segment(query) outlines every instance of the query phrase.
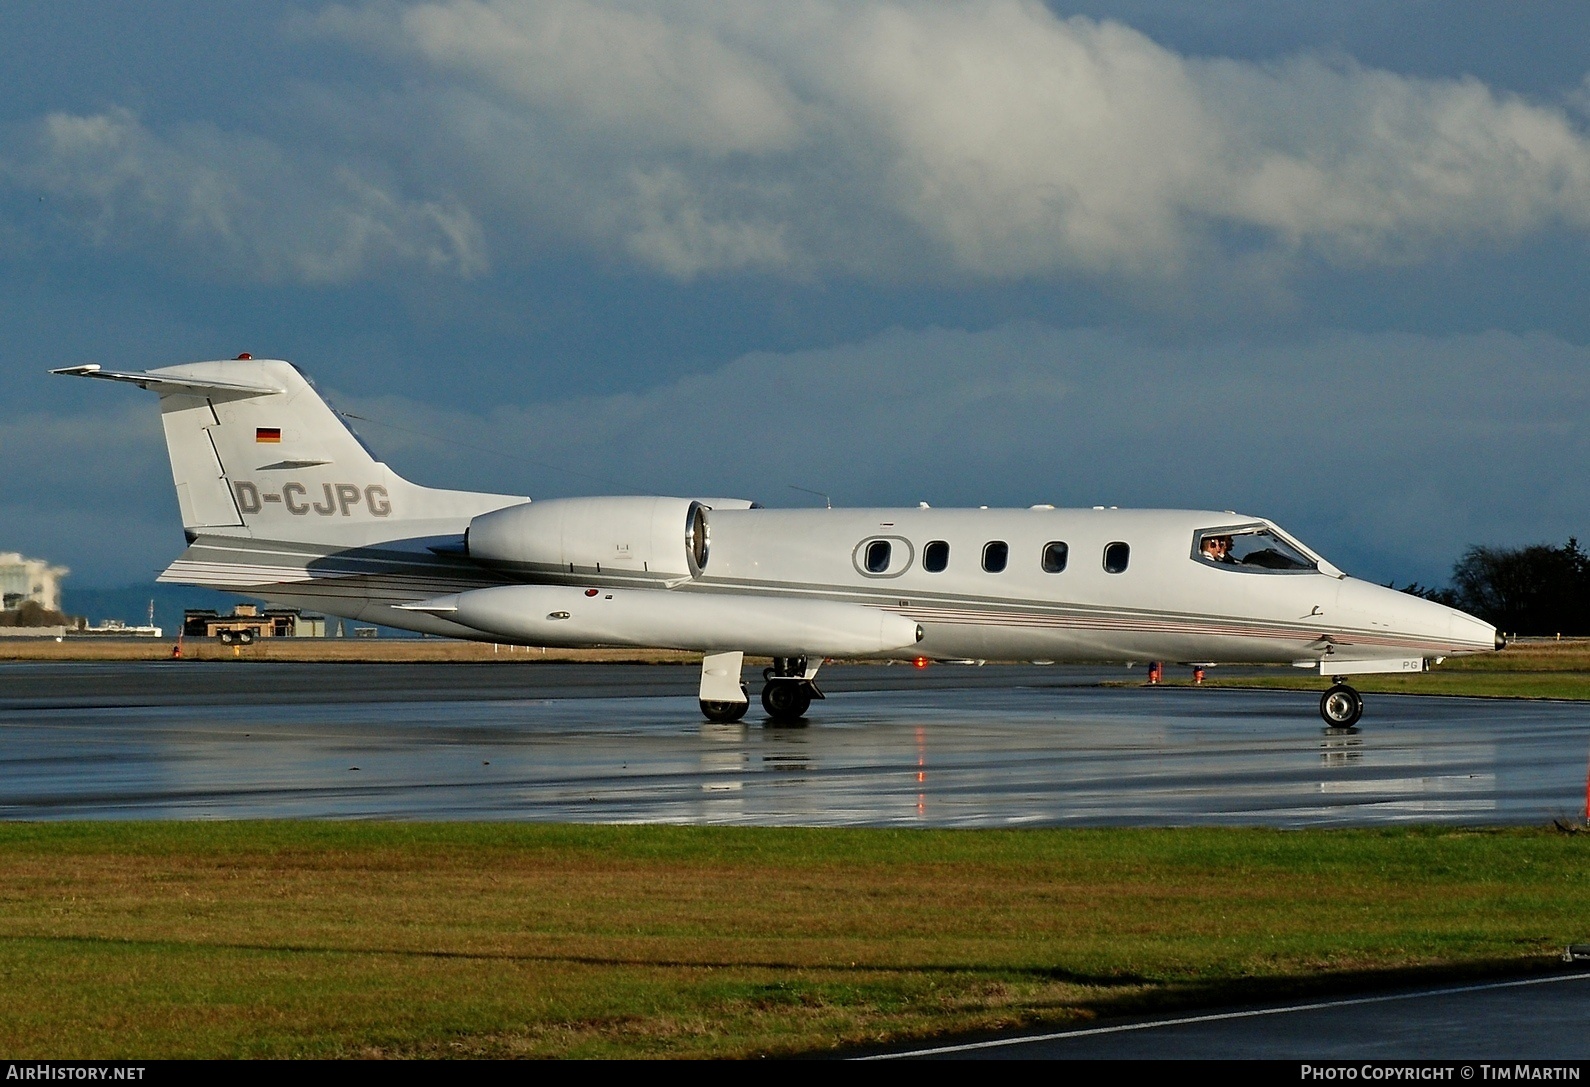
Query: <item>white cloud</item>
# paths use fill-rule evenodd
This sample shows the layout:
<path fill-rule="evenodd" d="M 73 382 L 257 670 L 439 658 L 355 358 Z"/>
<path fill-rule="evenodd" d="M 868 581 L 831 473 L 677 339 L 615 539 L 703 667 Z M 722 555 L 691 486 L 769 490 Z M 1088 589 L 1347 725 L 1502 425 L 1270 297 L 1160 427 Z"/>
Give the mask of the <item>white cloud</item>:
<path fill-rule="evenodd" d="M 653 8 L 549 0 L 531 4 L 417 4 L 397 12 L 402 38 L 436 68 L 468 74 L 538 108 L 569 127 L 600 130 L 605 138 L 666 148 L 683 147 L 716 155 L 787 150 L 801 137 L 800 107 L 776 68 L 724 37 L 736 17 L 731 12 L 703 23 Z"/>
<path fill-rule="evenodd" d="M 1295 263 L 1358 267 L 1416 262 L 1461 249 L 1513 245 L 1549 230 L 1590 228 L 1590 146 L 1579 114 L 1498 92 L 1474 80 L 1424 80 L 1308 54 L 1267 62 L 1183 56 L 1118 22 L 1058 17 L 1036 0 L 745 0 L 736 4 L 626 0 L 371 0 L 288 20 L 324 48 L 357 48 L 389 64 L 390 84 L 366 66 L 287 88 L 253 113 L 272 133 L 219 129 L 198 115 L 180 123 L 147 124 L 126 110 L 48 116 L 0 155 L 0 176 L 28 191 L 63 197 L 76 225 L 101 244 L 138 246 L 261 280 L 333 283 L 415 266 L 467 278 L 487 271 L 486 236 L 500 261 L 578 250 L 681 280 L 748 272 L 802 279 L 845 277 L 909 284 L 1080 277 L 1168 305 L 1220 282 L 1228 299 L 1272 292 Z"/>
<path fill-rule="evenodd" d="M 950 4 L 791 0 L 657 5 L 619 0 L 441 0 L 328 9 L 315 27 L 413 66 L 411 97 L 395 108 L 428 118 L 419 137 L 476 174 L 475 201 L 534 237 L 552 230 L 679 278 L 749 268 L 801 276 L 834 270 L 888 280 L 1009 278 L 1071 274 L 1162 284 L 1219 260 L 1232 233 L 1281 261 L 1298 255 L 1349 265 L 1418 261 L 1444 249 L 1511 242 L 1558 224 L 1580 231 L 1590 224 L 1590 143 L 1565 111 L 1497 93 L 1473 80 L 1422 80 L 1306 55 L 1269 64 L 1181 57 L 1120 23 L 1058 18 L 1039 3 L 997 0 Z"/>
<path fill-rule="evenodd" d="M 455 202 L 405 200 L 351 167 L 299 158 L 268 140 L 192 124 L 163 135 L 151 130 L 127 110 L 88 115 L 53 113 L 34 126 L 23 150 L 0 158 L 0 174 L 31 191 L 48 194 L 68 209 L 67 221 L 96 245 L 143 245 L 177 252 L 182 260 L 204 271 L 223 269 L 248 279 L 323 284 L 347 282 L 388 264 L 415 265 L 468 278 L 487 269 L 482 231 L 470 212 Z"/>

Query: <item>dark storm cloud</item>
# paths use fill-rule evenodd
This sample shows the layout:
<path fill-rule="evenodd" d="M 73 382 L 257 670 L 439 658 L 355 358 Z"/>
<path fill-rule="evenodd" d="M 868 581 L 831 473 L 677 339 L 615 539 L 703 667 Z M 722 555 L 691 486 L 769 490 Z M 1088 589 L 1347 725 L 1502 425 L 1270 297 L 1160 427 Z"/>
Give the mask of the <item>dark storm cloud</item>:
<path fill-rule="evenodd" d="M 372 422 L 357 424 L 394 468 L 424 484 L 502 489 L 540 496 L 625 491 L 742 496 L 781 506 L 808 502 L 790 483 L 830 493 L 839 504 L 1182 506 L 1227 509 L 1275 517 L 1352 572 L 1379 579 L 1440 580 L 1463 547 L 1472 542 L 1530 542 L 1578 532 L 1590 500 L 1590 477 L 1569 467 L 1590 461 L 1590 351 L 1544 335 L 1327 334 L 1299 344 L 1258 346 L 1237 341 L 1190 347 L 1156 345 L 1131 334 L 1016 325 L 975 333 L 948 330 L 896 331 L 838 348 L 744 357 L 715 372 L 683 378 L 645 392 L 581 398 L 469 414 L 348 387 L 338 400 Z M 175 552 L 175 513 L 150 397 L 137 417 L 121 404 L 76 419 L 44 419 L 13 430 L 0 452 L 19 469 L 0 491 L 0 519 L 44 526 L 23 536 L 81 568 L 132 570 L 158 539 L 161 559 Z M 129 529 L 116 536 L 74 541 L 70 525 L 123 518 Z M 125 392 L 93 388 L 102 405 Z"/>

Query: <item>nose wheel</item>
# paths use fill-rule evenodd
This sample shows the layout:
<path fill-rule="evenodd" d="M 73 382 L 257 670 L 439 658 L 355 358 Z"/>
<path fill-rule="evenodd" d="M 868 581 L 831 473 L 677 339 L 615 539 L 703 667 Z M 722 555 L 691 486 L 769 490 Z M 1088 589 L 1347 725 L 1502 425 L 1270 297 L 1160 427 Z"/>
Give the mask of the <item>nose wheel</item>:
<path fill-rule="evenodd" d="M 1323 694 L 1320 703 L 1320 713 L 1326 724 L 1333 728 L 1344 729 L 1354 726 L 1363 714 L 1363 699 L 1355 689 L 1343 683 L 1338 682 Z"/>

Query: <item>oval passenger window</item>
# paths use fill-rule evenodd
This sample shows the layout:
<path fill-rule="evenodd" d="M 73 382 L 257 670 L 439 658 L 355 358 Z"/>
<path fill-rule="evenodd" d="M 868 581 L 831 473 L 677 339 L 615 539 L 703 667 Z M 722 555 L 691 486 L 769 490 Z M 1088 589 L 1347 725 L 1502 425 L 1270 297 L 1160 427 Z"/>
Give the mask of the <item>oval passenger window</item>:
<path fill-rule="evenodd" d="M 865 555 L 865 562 L 866 568 L 870 573 L 879 574 L 885 573 L 889 569 L 892 548 L 888 541 L 878 540 L 868 544 Z"/>
<path fill-rule="evenodd" d="M 1068 557 L 1068 545 L 1063 542 L 1051 542 L 1045 545 L 1042 555 L 1042 569 L 1047 573 L 1059 573 L 1065 570 Z"/>
<path fill-rule="evenodd" d="M 1001 541 L 993 541 L 985 545 L 983 556 L 983 570 L 992 573 L 999 573 L 1005 569 L 1008 561 L 1008 543 Z"/>
<path fill-rule="evenodd" d="M 1128 544 L 1124 542 L 1112 542 L 1105 547 L 1104 554 L 1104 568 L 1106 572 L 1116 574 L 1124 572 L 1128 567 L 1130 549 Z"/>
<path fill-rule="evenodd" d="M 943 572 L 947 567 L 949 559 L 949 544 L 944 541 L 932 541 L 925 546 L 923 557 L 923 567 L 927 572 L 936 573 Z"/>

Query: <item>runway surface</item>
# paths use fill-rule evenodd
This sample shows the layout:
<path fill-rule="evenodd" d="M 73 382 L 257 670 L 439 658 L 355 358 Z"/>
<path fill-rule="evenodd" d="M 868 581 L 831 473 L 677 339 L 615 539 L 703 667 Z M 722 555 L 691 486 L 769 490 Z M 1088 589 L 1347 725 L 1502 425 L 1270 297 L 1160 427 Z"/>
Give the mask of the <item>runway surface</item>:
<path fill-rule="evenodd" d="M 1590 1053 L 1582 1025 L 1590 1011 L 1590 973 L 1577 969 L 1563 974 L 1177 1015 L 1090 1028 L 896 1052 L 863 1059 L 1218 1059 L 1351 1062 L 1392 1060 L 1582 1062 Z M 1443 1079 L 1493 1078 L 1471 1064 L 1468 1077 L 1455 1067 Z"/>
<path fill-rule="evenodd" d="M 399 665 L 150 662 L 0 665 L 0 817 L 13 819 L 319 817 L 791 825 L 943 826 L 1244 824 L 1290 826 L 1404 822 L 1533 823 L 1584 813 L 1590 753 L 1590 707 L 1569 703 L 1371 695 L 1362 728 L 1346 735 L 1323 729 L 1316 713 L 1317 694 L 1184 688 L 1103 688 L 1096 683 L 1143 673 L 1058 667 L 825 668 L 819 680 L 832 697 L 815 704 L 804 727 L 776 727 L 762 721 L 759 707 L 740 725 L 705 724 L 695 707 L 696 669 L 676 666 L 439 664 Z"/>

